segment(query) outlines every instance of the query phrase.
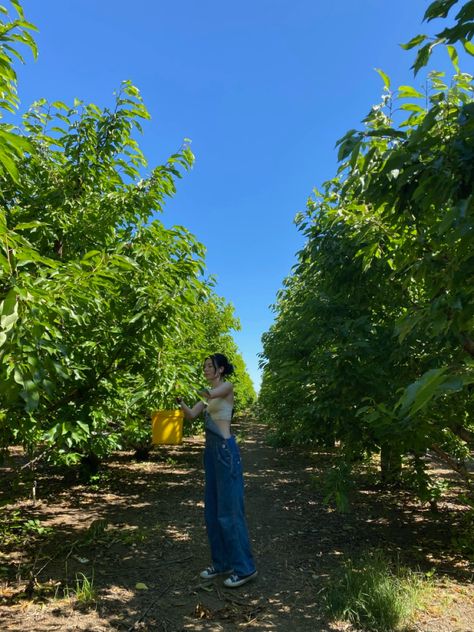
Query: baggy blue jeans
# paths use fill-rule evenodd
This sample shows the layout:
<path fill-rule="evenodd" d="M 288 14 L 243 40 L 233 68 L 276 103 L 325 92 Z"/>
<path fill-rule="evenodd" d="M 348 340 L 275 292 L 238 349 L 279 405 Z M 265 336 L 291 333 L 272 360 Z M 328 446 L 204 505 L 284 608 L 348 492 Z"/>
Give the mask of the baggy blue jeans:
<path fill-rule="evenodd" d="M 239 449 L 234 436 L 227 439 L 206 430 L 206 441 L 204 453 L 205 485 L 205 519 L 213 566 L 219 573 L 232 569 L 238 576 L 246 576 L 256 571 L 250 545 L 244 509 L 244 492 L 242 468 Z"/>

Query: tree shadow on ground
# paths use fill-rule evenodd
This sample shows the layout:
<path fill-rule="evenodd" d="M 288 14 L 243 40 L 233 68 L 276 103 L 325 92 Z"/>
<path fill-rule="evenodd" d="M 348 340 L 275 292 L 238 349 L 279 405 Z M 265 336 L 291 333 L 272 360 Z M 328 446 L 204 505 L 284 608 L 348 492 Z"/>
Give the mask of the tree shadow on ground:
<path fill-rule="evenodd" d="M 197 573 L 209 563 L 203 516 L 202 438 L 186 438 L 181 446 L 155 448 L 147 462 L 133 462 L 130 453 L 119 453 L 106 464 L 93 484 L 70 484 L 46 471 L 38 474 L 39 499 L 34 507 L 30 500 L 19 499 L 9 504 L 53 531 L 45 536 L 35 535 L 23 551 L 9 550 L 0 563 L 9 567 L 7 585 L 24 587 L 34 573 L 37 582 L 23 598 L 23 605 L 33 597 L 46 602 L 46 607 L 31 606 L 19 615 L 16 606 L 22 603 L 19 593 L 5 600 L 0 612 L 8 621 L 10 630 L 34 629 L 38 632 L 51 629 L 116 630 L 232 630 L 241 625 L 256 630 L 293 628 L 305 632 L 339 629 L 327 619 L 322 606 L 322 590 L 344 560 L 357 557 L 368 550 L 381 549 L 415 569 L 452 573 L 464 581 L 470 572 L 452 552 L 450 512 L 442 510 L 435 516 L 403 494 L 391 494 L 368 486 L 354 496 L 354 511 L 342 516 L 323 503 L 323 494 L 315 481 L 328 462 L 308 450 L 278 450 L 265 444 L 265 428 L 246 424 L 242 451 L 246 481 L 246 503 L 249 525 L 259 572 L 258 579 L 236 591 L 224 590 L 220 580 L 202 583 Z M 77 610 L 77 600 L 51 599 L 51 593 L 42 594 L 38 586 L 56 586 L 58 596 L 82 574 L 92 579 L 99 598 L 91 608 Z"/>

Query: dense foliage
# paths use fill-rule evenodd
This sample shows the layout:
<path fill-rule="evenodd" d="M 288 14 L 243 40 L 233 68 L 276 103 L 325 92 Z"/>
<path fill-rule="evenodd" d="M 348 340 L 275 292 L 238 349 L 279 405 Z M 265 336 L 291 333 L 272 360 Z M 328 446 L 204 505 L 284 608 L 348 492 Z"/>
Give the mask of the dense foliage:
<path fill-rule="evenodd" d="M 149 436 L 150 411 L 174 404 L 175 394 L 194 396 L 198 385 L 202 383 L 201 364 L 205 355 L 216 350 L 227 353 L 238 366 L 236 381 L 237 399 L 241 407 L 248 406 L 256 395 L 230 332 L 239 326 L 231 307 L 214 293 L 212 280 L 204 278 L 204 247 L 183 227 L 166 228 L 154 216 L 175 191 L 175 181 L 193 164 L 193 155 L 186 143 L 162 165 L 143 175 L 148 165 L 134 137 L 142 120 L 150 118 L 137 88 L 124 81 L 111 109 L 76 101 L 72 106 L 59 102 L 36 101 L 19 124 L 1 123 L 0 176 L 0 318 L 0 448 L 19 442 L 34 451 L 71 463 L 87 455 L 101 456 L 125 442 L 140 444 Z M 18 19 L 8 21 L 7 15 L 0 31 L 1 108 L 15 114 L 17 103 L 13 61 L 22 43 L 36 50 L 20 5 L 14 1 Z"/>
<path fill-rule="evenodd" d="M 291 442 L 313 441 L 333 445 L 337 440 L 348 463 L 370 454 L 381 453 L 383 476 L 389 479 L 400 472 L 401 458 L 408 456 L 420 494 L 429 497 L 435 494 L 425 470 L 423 456 L 427 449 L 434 450 L 464 477 L 468 486 L 473 484 L 463 462 L 472 449 L 474 437 L 474 201 L 474 77 L 459 70 L 456 47 L 451 43 L 448 48 L 456 73 L 449 83 L 440 72 L 430 72 L 424 90 L 405 85 L 392 92 L 389 78 L 380 70 L 385 85 L 382 102 L 369 111 L 363 131 L 351 130 L 338 142 L 340 166 L 337 175 L 308 201 L 307 211 L 296 219 L 307 240 L 292 273 L 277 298 L 275 323 L 263 338 L 263 381 L 259 407 L 280 441 Z M 472 35 L 472 2 L 467 2 L 457 17 L 457 27 L 471 25 L 458 32 L 458 40 Z M 435 2 L 427 9 L 426 19 L 443 15 L 440 11 L 456 2 Z M 421 44 L 424 36 L 413 39 L 408 48 Z M 473 52 L 472 46 L 464 40 L 465 50 Z"/>

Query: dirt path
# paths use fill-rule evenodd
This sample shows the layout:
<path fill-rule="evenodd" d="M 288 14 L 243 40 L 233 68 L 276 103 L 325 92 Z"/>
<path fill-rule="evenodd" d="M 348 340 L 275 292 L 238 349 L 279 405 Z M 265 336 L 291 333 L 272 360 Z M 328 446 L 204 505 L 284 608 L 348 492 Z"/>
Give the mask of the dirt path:
<path fill-rule="evenodd" d="M 280 450 L 265 445 L 263 427 L 246 423 L 239 429 L 245 474 L 247 515 L 259 574 L 257 580 L 234 591 L 222 588 L 222 579 L 207 583 L 200 581 L 197 573 L 209 563 L 203 516 L 202 438 L 186 439 L 180 447 L 156 448 L 149 462 L 134 463 L 127 454 L 121 454 L 108 465 L 97 486 L 78 484 L 65 486 L 63 481 L 44 477 L 38 481 L 38 501 L 33 508 L 30 500 L 15 505 L 53 529 L 39 549 L 10 552 L 8 562 L 16 564 L 17 592 L 23 591 L 20 600 L 12 582 L 5 584 L 0 607 L 0 629 L 12 632 L 140 630 L 172 632 L 185 631 L 229 631 L 238 629 L 312 632 L 350 629 L 326 620 L 321 605 L 321 591 L 330 575 L 343 558 L 377 546 L 393 552 L 410 549 L 412 561 L 427 568 L 447 566 L 465 580 L 471 570 L 443 553 L 449 539 L 443 511 L 437 521 L 425 520 L 427 508 L 396 504 L 390 498 L 368 488 L 361 493 L 358 511 L 344 517 L 324 506 L 317 476 L 325 460 L 306 451 Z M 447 608 L 434 607 L 425 612 L 414 629 L 425 632 L 472 632 L 474 628 L 474 592 L 471 585 L 463 583 L 457 600 L 450 599 Z M 81 607 L 76 600 L 62 599 L 65 585 L 74 589 L 74 579 L 80 572 L 93 580 L 98 597 L 95 607 Z M 25 587 L 28 566 L 33 558 L 38 583 Z M 440 553 L 436 560 L 431 553 L 437 549 Z M 0 559 L 0 566 L 8 561 L 5 556 Z M 37 603 L 43 593 L 47 598 Z"/>

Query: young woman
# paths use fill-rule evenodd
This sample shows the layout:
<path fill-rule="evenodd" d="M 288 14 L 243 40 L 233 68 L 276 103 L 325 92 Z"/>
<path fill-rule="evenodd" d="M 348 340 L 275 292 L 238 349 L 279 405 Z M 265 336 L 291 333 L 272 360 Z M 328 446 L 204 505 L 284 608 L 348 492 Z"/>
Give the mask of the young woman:
<path fill-rule="evenodd" d="M 179 398 L 179 402 L 186 418 L 193 419 L 205 410 L 205 429 L 206 437 L 204 455 L 205 481 L 205 519 L 211 554 L 212 564 L 199 574 L 204 579 L 211 579 L 220 575 L 230 575 L 224 582 L 225 586 L 231 588 L 240 586 L 256 577 L 257 573 L 250 546 L 244 508 L 244 493 L 242 469 L 239 448 L 230 430 L 234 403 L 233 385 L 224 378 L 233 372 L 233 367 L 224 355 L 216 353 L 206 358 L 204 364 L 204 375 L 211 388 L 199 392 L 203 399 L 190 408 Z"/>

